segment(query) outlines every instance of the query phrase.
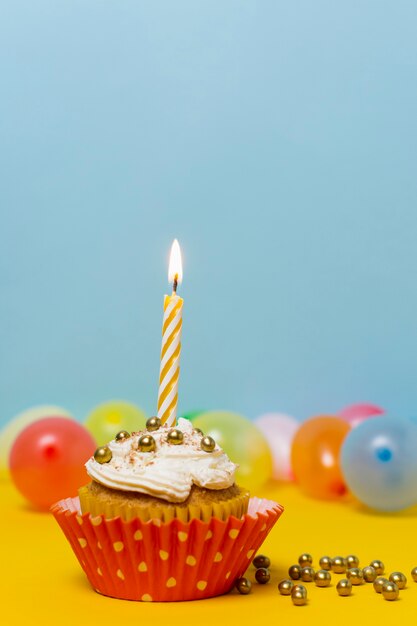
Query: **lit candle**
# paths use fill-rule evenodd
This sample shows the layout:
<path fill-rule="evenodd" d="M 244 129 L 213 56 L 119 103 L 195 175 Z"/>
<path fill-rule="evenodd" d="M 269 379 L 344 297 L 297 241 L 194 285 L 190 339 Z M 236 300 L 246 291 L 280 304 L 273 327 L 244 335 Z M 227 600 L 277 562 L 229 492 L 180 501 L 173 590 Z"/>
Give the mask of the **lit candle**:
<path fill-rule="evenodd" d="M 176 422 L 178 397 L 178 385 L 180 369 L 181 336 L 183 299 L 176 294 L 178 285 L 182 282 L 182 268 L 181 253 L 178 241 L 174 240 L 172 245 L 169 266 L 168 279 L 173 285 L 172 295 L 164 297 L 164 313 L 162 333 L 162 342 L 158 402 L 158 417 L 169 426 L 174 426 Z"/>

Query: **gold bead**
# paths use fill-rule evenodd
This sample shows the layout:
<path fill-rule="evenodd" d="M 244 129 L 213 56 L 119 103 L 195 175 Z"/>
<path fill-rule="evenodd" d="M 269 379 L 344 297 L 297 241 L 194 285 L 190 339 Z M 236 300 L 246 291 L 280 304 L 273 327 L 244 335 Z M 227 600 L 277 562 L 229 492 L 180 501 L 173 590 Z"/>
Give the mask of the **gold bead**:
<path fill-rule="evenodd" d="M 201 440 L 200 445 L 202 450 L 206 452 L 210 453 L 214 451 L 216 445 L 215 441 L 212 437 L 208 436 L 204 436 Z"/>
<path fill-rule="evenodd" d="M 374 589 L 377 593 L 381 593 L 383 585 L 387 582 L 389 582 L 385 577 L 379 576 L 375 579 L 375 580 L 373 584 Z"/>
<path fill-rule="evenodd" d="M 261 568 L 269 568 L 271 563 L 269 558 L 265 555 L 259 554 L 253 559 L 252 563 L 253 565 L 256 569 Z"/>
<path fill-rule="evenodd" d="M 346 570 L 346 561 L 345 557 L 337 556 L 332 559 L 332 568 L 335 573 L 344 573 Z"/>
<path fill-rule="evenodd" d="M 251 582 L 246 578 L 242 577 L 238 579 L 237 580 L 235 584 L 236 588 L 240 594 L 245 595 L 249 594 L 251 590 Z"/>
<path fill-rule="evenodd" d="M 327 587 L 330 585 L 331 579 L 331 575 L 329 571 L 327 570 L 318 570 L 315 574 L 314 579 L 316 586 L 321 587 Z"/>
<path fill-rule="evenodd" d="M 387 600 L 392 601 L 397 599 L 399 595 L 399 588 L 394 582 L 388 581 L 382 586 L 382 594 L 385 600 Z"/>
<path fill-rule="evenodd" d="M 324 570 L 331 570 L 332 566 L 332 561 L 331 557 L 327 556 L 324 556 L 320 558 L 319 563 L 321 569 Z"/>
<path fill-rule="evenodd" d="M 168 432 L 167 439 L 168 443 L 170 443 L 174 445 L 179 445 L 183 443 L 184 436 L 182 431 L 178 429 L 174 428 L 176 429 L 172 429 Z"/>
<path fill-rule="evenodd" d="M 202 436 L 203 438 L 204 434 L 203 431 L 199 428 L 195 428 L 194 427 L 193 432 Z"/>
<path fill-rule="evenodd" d="M 150 435 L 143 435 L 139 438 L 138 443 L 138 450 L 141 452 L 151 452 L 155 450 L 156 446 L 154 438 Z"/>
<path fill-rule="evenodd" d="M 417 582 L 417 567 L 414 567 L 411 571 L 411 575 L 413 579 L 414 582 Z"/>
<path fill-rule="evenodd" d="M 389 577 L 389 581 L 395 583 L 400 590 L 405 588 L 407 584 L 407 579 L 405 575 L 401 572 L 392 572 Z"/>
<path fill-rule="evenodd" d="M 306 604 L 307 600 L 307 592 L 306 588 L 302 585 L 295 585 L 291 591 L 291 595 L 292 601 L 295 606 L 301 606 Z"/>
<path fill-rule="evenodd" d="M 377 576 L 381 576 L 384 573 L 385 567 L 382 561 L 378 560 L 374 560 L 370 563 L 370 567 L 371 566 L 375 569 Z"/>
<path fill-rule="evenodd" d="M 298 565 L 293 565 L 289 568 L 288 573 L 289 575 L 292 580 L 296 580 L 300 579 L 301 575 L 301 567 Z"/>
<path fill-rule="evenodd" d="M 368 583 L 376 581 L 375 580 L 377 575 L 375 569 L 371 566 L 365 566 L 362 571 L 364 580 L 364 581 Z"/>
<path fill-rule="evenodd" d="M 293 589 L 294 583 L 290 580 L 286 579 L 281 581 L 278 585 L 278 590 L 281 595 L 291 595 L 292 587 Z"/>
<path fill-rule="evenodd" d="M 117 441 L 123 441 L 129 438 L 130 437 L 130 433 L 127 431 L 124 430 L 120 431 L 116 434 L 115 439 Z"/>
<path fill-rule="evenodd" d="M 266 568 L 258 568 L 255 573 L 255 575 L 256 581 L 260 584 L 265 584 L 269 582 L 270 578 L 270 573 L 268 569 Z"/>
<path fill-rule="evenodd" d="M 301 569 L 301 578 L 303 582 L 312 582 L 314 579 L 315 574 L 315 570 L 310 566 L 306 566 Z"/>
<path fill-rule="evenodd" d="M 353 555 L 348 555 L 346 558 L 346 562 L 348 570 L 349 569 L 354 568 L 358 568 L 359 564 L 359 559 L 357 556 Z"/>
<path fill-rule="evenodd" d="M 112 453 L 109 447 L 108 446 L 104 446 L 96 449 L 94 453 L 94 457 L 95 461 L 101 464 L 104 464 L 109 462 L 112 458 Z"/>
<path fill-rule="evenodd" d="M 340 596 L 348 596 L 351 594 L 352 588 L 352 583 L 347 579 L 342 579 L 338 581 L 336 588 L 339 595 Z"/>
<path fill-rule="evenodd" d="M 146 422 L 146 429 L 151 432 L 154 431 L 158 430 L 162 425 L 160 418 L 159 418 L 155 416 L 154 417 L 150 417 Z"/>
<path fill-rule="evenodd" d="M 360 585 L 364 582 L 363 578 L 363 574 L 362 569 L 354 567 L 356 568 L 351 568 L 347 570 L 346 574 L 348 579 L 351 581 L 352 585 Z"/>
<path fill-rule="evenodd" d="M 312 565 L 313 561 L 313 557 L 308 553 L 305 553 L 301 554 L 298 560 L 298 562 L 302 567 L 305 566 Z"/>

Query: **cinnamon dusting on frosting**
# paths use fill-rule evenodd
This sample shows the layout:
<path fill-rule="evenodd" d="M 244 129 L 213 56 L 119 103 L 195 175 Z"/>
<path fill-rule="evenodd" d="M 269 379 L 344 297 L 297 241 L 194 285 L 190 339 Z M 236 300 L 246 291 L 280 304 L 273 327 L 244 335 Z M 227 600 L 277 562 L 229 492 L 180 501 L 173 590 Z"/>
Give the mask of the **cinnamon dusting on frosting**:
<path fill-rule="evenodd" d="M 91 478 L 107 487 L 121 490 L 145 493 L 172 502 L 183 502 L 189 495 L 193 484 L 204 488 L 217 490 L 227 488 L 234 484 L 236 465 L 231 462 L 223 450 L 217 445 L 212 453 L 204 452 L 201 448 L 201 434 L 194 430 L 191 423 L 187 419 L 179 418 L 176 428 L 182 431 L 184 438 L 179 446 L 167 441 L 167 434 L 171 429 L 165 425 L 151 433 L 157 448 L 152 452 L 140 452 L 137 448 L 139 438 L 145 434 L 149 434 L 146 430 L 133 433 L 130 437 L 122 441 L 111 441 L 108 445 L 112 452 L 112 458 L 109 463 L 99 464 L 91 457 L 86 465 L 87 471 Z"/>

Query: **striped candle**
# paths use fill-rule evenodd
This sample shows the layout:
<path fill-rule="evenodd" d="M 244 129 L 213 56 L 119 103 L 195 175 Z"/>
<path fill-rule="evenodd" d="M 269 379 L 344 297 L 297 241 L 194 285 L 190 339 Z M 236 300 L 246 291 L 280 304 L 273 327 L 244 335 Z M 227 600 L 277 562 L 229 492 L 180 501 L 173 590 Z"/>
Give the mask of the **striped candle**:
<path fill-rule="evenodd" d="M 176 239 L 172 245 L 169 269 L 169 280 L 173 282 L 173 292 L 171 296 L 165 296 L 164 303 L 164 313 L 162 333 L 162 342 L 158 402 L 158 416 L 163 424 L 165 423 L 169 426 L 175 426 L 177 414 L 178 394 L 178 386 L 180 370 L 181 336 L 183 299 L 176 294 L 176 289 L 182 278 L 182 271 L 181 254 L 178 242 Z"/>

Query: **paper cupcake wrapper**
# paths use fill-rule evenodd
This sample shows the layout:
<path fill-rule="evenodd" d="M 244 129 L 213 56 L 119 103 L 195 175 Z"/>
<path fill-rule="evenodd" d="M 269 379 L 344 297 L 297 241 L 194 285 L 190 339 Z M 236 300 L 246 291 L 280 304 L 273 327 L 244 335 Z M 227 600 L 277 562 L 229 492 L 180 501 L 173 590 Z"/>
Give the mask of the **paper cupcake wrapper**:
<path fill-rule="evenodd" d="M 213 517 L 208 523 L 195 518 L 186 524 L 177 519 L 165 523 L 155 520 L 144 522 L 138 518 L 125 523 L 121 518 L 105 519 L 103 515 L 94 517 L 87 513 L 82 516 L 78 497 L 60 501 L 52 507 L 52 512 L 71 545 L 74 552 L 93 588 L 101 594 L 121 599 L 141 601 L 176 601 L 202 599 L 226 593 L 233 587 L 235 580 L 243 575 L 254 556 L 283 511 L 282 507 L 275 502 L 257 498 L 250 498 L 248 513 L 239 519 L 231 515 L 225 522 Z"/>
<path fill-rule="evenodd" d="M 118 502 L 98 498 L 90 493 L 88 486 L 79 489 L 79 495 L 81 511 L 88 512 L 93 516 L 104 514 L 105 519 L 109 519 L 120 516 L 125 522 L 139 517 L 143 522 L 158 519 L 162 522 L 171 522 L 174 518 L 186 523 L 194 519 L 200 519 L 208 523 L 213 516 L 226 521 L 232 515 L 240 518 L 247 511 L 249 499 L 249 492 L 243 492 L 236 496 L 223 501 L 190 505 L 186 507 L 174 506 L 164 506 L 161 502 L 156 506 L 145 507 L 132 505 L 124 506 Z"/>

